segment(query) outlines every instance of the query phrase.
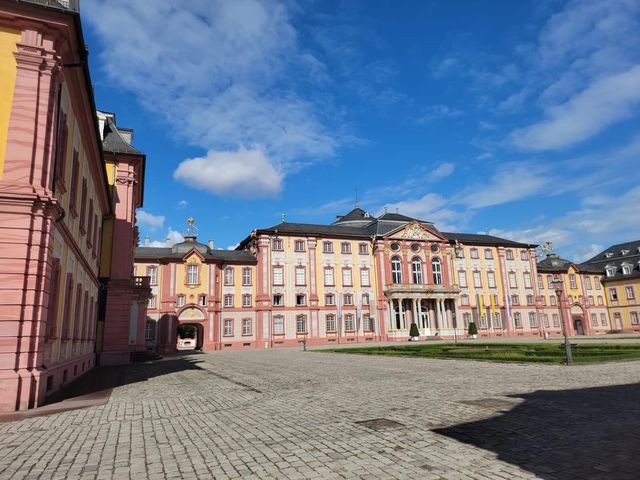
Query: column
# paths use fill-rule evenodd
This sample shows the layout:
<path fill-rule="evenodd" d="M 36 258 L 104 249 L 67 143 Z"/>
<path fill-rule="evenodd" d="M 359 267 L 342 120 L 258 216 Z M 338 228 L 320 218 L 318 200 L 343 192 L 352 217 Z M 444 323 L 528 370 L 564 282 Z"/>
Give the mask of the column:
<path fill-rule="evenodd" d="M 455 300 L 452 300 L 453 304 L 454 311 L 455 317 L 454 328 L 458 329 L 461 324 L 461 320 L 464 327 L 463 320 L 459 317 L 459 313 L 457 303 Z"/>
<path fill-rule="evenodd" d="M 415 325 L 419 327 L 420 327 L 419 322 L 417 304 L 417 299 L 413 298 L 412 301 L 412 317 L 413 315 L 412 321 L 417 324 Z"/>
<path fill-rule="evenodd" d="M 387 300 L 387 316 L 388 320 L 389 330 L 391 330 L 395 329 L 393 322 L 393 309 L 392 300 Z"/>

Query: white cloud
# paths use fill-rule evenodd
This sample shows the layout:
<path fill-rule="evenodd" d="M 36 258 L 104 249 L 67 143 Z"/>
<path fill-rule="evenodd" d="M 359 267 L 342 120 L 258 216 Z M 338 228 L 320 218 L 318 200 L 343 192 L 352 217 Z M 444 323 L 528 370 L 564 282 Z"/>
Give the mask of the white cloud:
<path fill-rule="evenodd" d="M 447 105 L 439 104 L 437 105 L 432 105 L 426 108 L 424 114 L 415 120 L 417 124 L 423 124 L 437 120 L 446 119 L 450 119 L 457 118 L 463 115 L 463 112 L 460 110 Z"/>
<path fill-rule="evenodd" d="M 430 178 L 435 181 L 449 176 L 455 171 L 455 164 L 448 162 L 443 162 L 430 173 Z"/>
<path fill-rule="evenodd" d="M 280 191 L 282 183 L 282 174 L 271 164 L 263 149 L 246 150 L 242 147 L 237 151 L 230 151 L 224 152 L 208 151 L 208 156 L 184 160 L 174 172 L 174 178 L 189 186 L 216 194 L 228 194 L 239 197 L 250 198 L 275 195 Z"/>
<path fill-rule="evenodd" d="M 323 64 L 300 47 L 287 2 L 251 0 L 196 0 L 185 3 L 180 0 L 155 1 L 151 0 L 112 0 L 106 3 L 94 0 L 83 3 L 83 12 L 106 47 L 101 52 L 100 59 L 110 80 L 134 93 L 147 109 L 163 117 L 177 134 L 208 151 L 210 158 L 217 152 L 224 156 L 230 152 L 251 151 L 261 147 L 272 162 L 277 162 L 282 175 L 305 164 L 333 155 L 342 140 L 341 135 L 325 127 L 331 110 L 328 98 L 322 97 L 322 106 L 296 90 L 296 79 L 307 85 L 310 78 L 323 77 Z M 263 185 L 254 192 L 272 194 L 274 189 Z M 220 186 L 215 182 L 205 190 L 219 192 Z M 273 183 L 274 177 L 272 167 L 269 173 Z"/>
<path fill-rule="evenodd" d="M 150 231 L 154 231 L 164 226 L 165 216 L 159 215 L 154 215 L 149 213 L 142 210 L 137 210 L 136 215 L 137 224 L 141 227 L 149 229 Z"/>
<path fill-rule="evenodd" d="M 176 207 L 178 209 L 183 209 L 187 207 L 188 206 L 188 202 L 185 200 L 179 200 Z"/>
<path fill-rule="evenodd" d="M 527 150 L 543 150 L 558 149 L 570 146 L 585 140 L 595 135 L 613 123 L 629 117 L 634 113 L 633 109 L 640 101 L 640 65 L 636 65 L 625 72 L 611 75 L 598 80 L 565 103 L 548 109 L 547 119 L 526 128 L 515 130 L 511 136 L 513 142 L 517 147 Z"/>
<path fill-rule="evenodd" d="M 433 222 L 439 230 L 454 230 L 457 228 L 456 223 L 462 221 L 466 216 L 462 213 L 446 207 L 451 204 L 444 198 L 439 195 L 432 193 L 428 193 L 419 198 L 411 199 L 387 205 L 388 212 L 398 212 L 403 215 L 427 221 Z M 377 213 L 380 215 L 384 212 L 382 210 Z"/>
<path fill-rule="evenodd" d="M 583 262 L 590 259 L 601 252 L 602 252 L 605 246 L 601 244 L 590 244 L 578 246 L 575 250 L 574 259 L 577 262 Z"/>
<path fill-rule="evenodd" d="M 184 241 L 184 237 L 177 231 L 169 227 L 167 234 L 164 240 L 154 240 L 150 241 L 149 246 L 152 247 L 170 247 L 176 243 L 180 243 Z"/>

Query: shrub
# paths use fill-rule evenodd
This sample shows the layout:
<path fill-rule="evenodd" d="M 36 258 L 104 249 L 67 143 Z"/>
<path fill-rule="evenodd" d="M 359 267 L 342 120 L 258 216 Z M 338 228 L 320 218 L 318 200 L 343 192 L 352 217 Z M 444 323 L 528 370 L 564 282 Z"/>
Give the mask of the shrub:
<path fill-rule="evenodd" d="M 411 323 L 410 328 L 410 337 L 419 337 L 420 335 L 418 327 L 416 323 Z"/>
<path fill-rule="evenodd" d="M 475 322 L 470 322 L 468 328 L 468 334 L 471 335 L 476 335 L 478 334 L 478 330 L 476 325 Z"/>

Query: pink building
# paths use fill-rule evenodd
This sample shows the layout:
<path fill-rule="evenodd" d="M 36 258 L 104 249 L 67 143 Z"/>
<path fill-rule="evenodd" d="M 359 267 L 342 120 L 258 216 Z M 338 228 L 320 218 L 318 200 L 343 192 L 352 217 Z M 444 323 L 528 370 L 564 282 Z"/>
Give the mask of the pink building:
<path fill-rule="evenodd" d="M 49 395 L 90 370 L 95 365 L 99 299 L 109 276 L 113 273 L 114 283 L 127 281 L 132 294 L 115 303 L 129 302 L 126 310 L 113 307 L 104 344 L 105 353 L 136 346 L 113 340 L 122 328 L 128 331 L 136 300 L 145 294 L 144 281 L 132 279 L 132 250 L 135 244 L 133 210 L 141 204 L 144 157 L 138 152 L 118 151 L 105 140 L 106 160 L 102 145 L 103 135 L 115 125 L 98 123 L 76 1 L 17 2 L 3 2 L 0 9 L 0 243 L 0 411 L 20 410 L 41 405 Z M 117 235 L 123 251 L 111 264 L 111 235 Z M 112 177 L 105 167 L 105 160 L 116 168 Z M 101 259 L 110 265 L 108 271 L 101 267 Z M 112 196 L 114 179 L 118 196 Z M 101 252 L 103 242 L 108 247 Z"/>

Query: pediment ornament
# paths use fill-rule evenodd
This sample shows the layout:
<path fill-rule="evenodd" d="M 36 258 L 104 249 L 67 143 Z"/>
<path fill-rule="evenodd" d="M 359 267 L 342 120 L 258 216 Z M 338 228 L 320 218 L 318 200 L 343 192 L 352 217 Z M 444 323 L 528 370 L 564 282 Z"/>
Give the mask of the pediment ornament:
<path fill-rule="evenodd" d="M 397 233 L 394 237 L 398 238 L 416 240 L 423 240 L 436 241 L 440 240 L 440 239 L 418 224 L 416 223 L 412 223 L 402 230 Z"/>

